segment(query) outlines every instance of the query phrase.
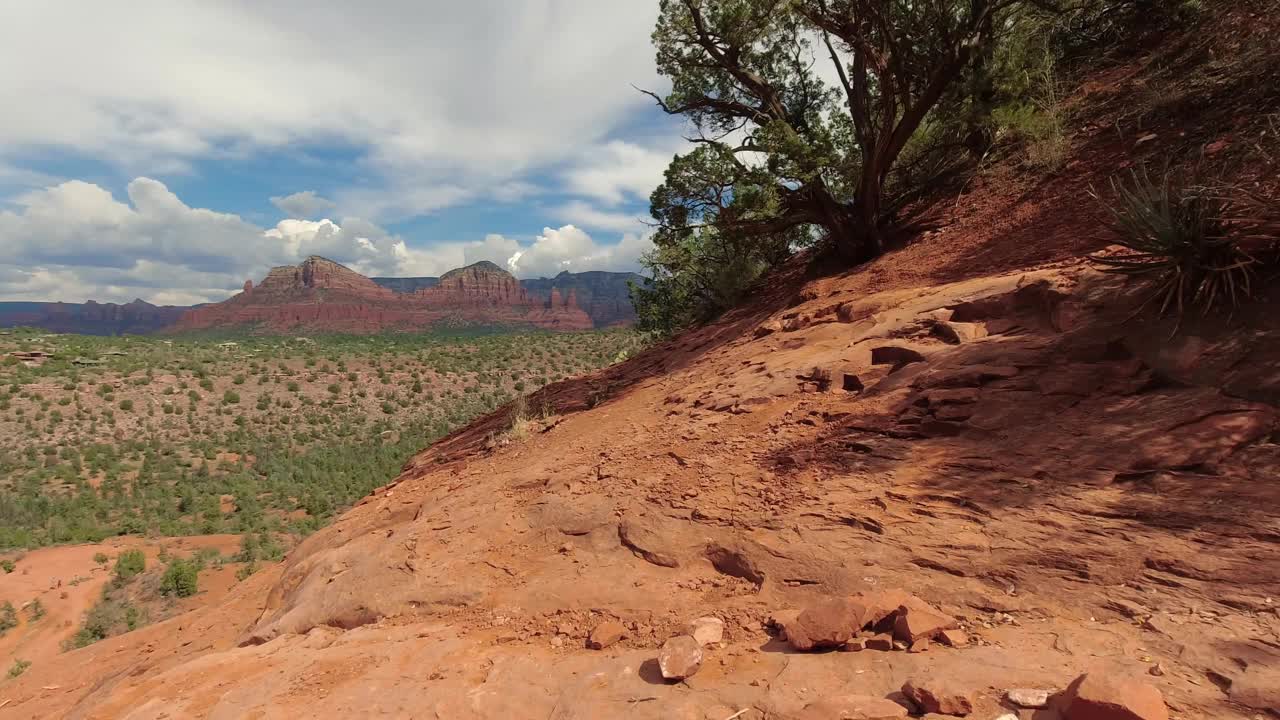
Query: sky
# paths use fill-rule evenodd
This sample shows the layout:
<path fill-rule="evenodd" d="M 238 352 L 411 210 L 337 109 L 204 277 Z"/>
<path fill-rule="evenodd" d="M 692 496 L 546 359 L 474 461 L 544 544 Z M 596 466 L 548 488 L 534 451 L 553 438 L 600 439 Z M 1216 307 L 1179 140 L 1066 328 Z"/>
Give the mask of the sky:
<path fill-rule="evenodd" d="M 657 0 L 295 0 L 131 0 L 125 3 L 44 0 L 4 4 L 0 17 L 0 208 L 0 300 L 192 303 L 220 300 L 273 267 L 321 254 L 371 276 L 426 276 L 487 259 L 522 277 L 552 276 L 563 270 L 635 270 L 649 243 L 647 199 L 674 153 L 685 150 L 681 125 L 634 88 L 665 90 L 649 39 L 657 13 Z"/>

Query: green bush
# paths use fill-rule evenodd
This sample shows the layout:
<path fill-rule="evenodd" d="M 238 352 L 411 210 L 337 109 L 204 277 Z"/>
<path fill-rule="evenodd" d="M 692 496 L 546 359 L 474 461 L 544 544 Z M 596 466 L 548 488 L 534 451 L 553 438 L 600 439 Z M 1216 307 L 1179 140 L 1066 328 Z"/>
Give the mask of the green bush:
<path fill-rule="evenodd" d="M 13 560 L 8 559 L 0 560 L 0 569 L 3 569 L 6 574 L 12 573 L 15 568 L 15 564 Z"/>
<path fill-rule="evenodd" d="M 224 392 L 222 403 L 225 405 L 238 404 L 240 401 L 240 396 L 234 391 L 229 389 Z"/>
<path fill-rule="evenodd" d="M 11 601 L 6 601 L 0 608 L 0 638 L 9 630 L 18 626 L 18 619 L 16 610 Z"/>
<path fill-rule="evenodd" d="M 114 572 L 117 581 L 123 583 L 142 573 L 146 566 L 146 560 L 143 551 L 134 549 L 122 552 L 117 556 Z"/>
<path fill-rule="evenodd" d="M 162 595 L 173 595 L 179 597 L 188 597 L 194 595 L 198 589 L 198 569 L 196 563 L 183 559 L 176 559 L 169 564 L 161 580 L 160 591 Z"/>
<path fill-rule="evenodd" d="M 15 658 L 14 663 L 9 669 L 7 674 L 8 678 L 13 679 L 18 677 L 24 673 L 31 665 L 31 661 L 24 660 Z"/>

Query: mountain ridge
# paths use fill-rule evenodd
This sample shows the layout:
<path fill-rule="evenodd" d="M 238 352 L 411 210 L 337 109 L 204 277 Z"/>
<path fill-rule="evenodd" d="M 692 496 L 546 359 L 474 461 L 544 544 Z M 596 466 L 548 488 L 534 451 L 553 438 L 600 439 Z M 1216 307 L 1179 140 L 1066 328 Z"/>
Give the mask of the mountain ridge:
<path fill-rule="evenodd" d="M 591 317 L 577 305 L 575 291 L 553 288 L 545 295 L 529 292 L 511 274 L 490 262 L 475 263 L 446 273 L 432 287 L 418 288 L 410 293 L 398 293 L 345 266 L 321 256 L 310 256 L 296 266 L 273 267 L 258 285 L 246 280 L 243 291 L 224 301 L 190 310 L 167 330 L 171 332 L 248 327 L 260 333 L 307 330 L 367 333 L 389 330 L 412 330 L 451 325 L 530 327 L 558 331 L 589 330 L 597 326 Z"/>
<path fill-rule="evenodd" d="M 333 303 L 363 305 L 356 298 L 375 298 L 377 303 L 401 307 L 404 295 L 445 305 L 468 305 L 456 294 L 423 292 L 440 286 L 442 278 L 459 279 L 468 270 L 483 270 L 486 275 L 502 274 L 510 278 L 496 283 L 504 286 L 508 301 L 492 304 L 493 299 L 472 293 L 472 300 L 500 307 L 506 304 L 537 310 L 536 305 L 543 304 L 539 316 L 558 306 L 563 320 L 574 313 L 565 306 L 574 306 L 588 316 L 591 328 L 630 326 L 637 318 L 630 300 L 628 283 L 643 279 L 637 273 L 601 271 L 561 272 L 553 278 L 516 279 L 494 262 L 482 261 L 451 270 L 439 277 L 367 277 L 323 256 L 311 255 L 297 265 L 273 266 L 258 283 L 247 279 L 241 292 L 219 303 L 207 303 L 188 306 L 153 304 L 139 298 L 124 304 L 89 301 L 81 303 L 29 301 L 0 302 L 0 327 L 31 326 L 53 331 L 93 335 L 144 334 L 187 329 L 182 319 L 191 312 L 228 302 L 249 291 L 261 298 L 276 295 L 278 301 L 293 293 L 302 304 Z M 524 323 L 508 316 L 515 325 L 554 322 L 537 316 L 532 323 Z M 484 317 L 473 317 L 462 324 L 484 323 Z M 571 322 L 585 330 L 581 317 Z M 447 318 L 437 318 L 434 324 L 447 324 Z M 366 312 L 352 311 L 356 317 L 366 317 Z M 312 312 L 323 325 L 323 314 Z"/>

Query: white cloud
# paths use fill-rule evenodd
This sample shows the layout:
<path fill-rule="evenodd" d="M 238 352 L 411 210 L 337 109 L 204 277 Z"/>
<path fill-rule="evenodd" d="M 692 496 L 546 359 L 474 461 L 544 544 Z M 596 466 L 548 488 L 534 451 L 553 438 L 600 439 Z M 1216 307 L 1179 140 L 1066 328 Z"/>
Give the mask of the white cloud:
<path fill-rule="evenodd" d="M 310 218 L 335 208 L 333 202 L 320 196 L 313 190 L 305 190 L 281 197 L 277 196 L 269 198 L 272 204 L 292 218 Z"/>
<path fill-rule="evenodd" d="M 621 241 L 615 245 L 600 245 L 584 231 L 572 225 L 567 225 L 558 229 L 546 228 L 527 248 L 523 247 L 507 262 L 518 277 L 551 277 L 563 271 L 578 272 L 590 270 L 633 271 L 638 269 L 638 258 L 652 246 L 650 237 L 633 234 L 624 235 Z"/>
<path fill-rule="evenodd" d="M 632 199 L 647 200 L 651 192 L 662 182 L 665 171 L 673 156 L 680 148 L 676 143 L 670 142 L 660 147 L 650 148 L 626 141 L 614 140 L 593 148 L 583 156 L 577 165 L 564 173 L 566 188 L 573 193 L 589 197 L 613 205 Z"/>
<path fill-rule="evenodd" d="M 392 0 L 370 4 L 284 0 L 264 1 L 138 0 L 124 4 L 44 0 L 10 11 L 0 25 L 0 66 L 24 69 L 0 75 L 0 106 L 22 110 L 0 114 L 0 155 L 52 148 L 104 161 L 128 173 L 160 174 L 190 170 L 200 161 L 261 151 L 339 145 L 355 152 L 360 189 L 327 191 L 341 213 L 377 219 L 428 212 L 476 197 L 516 197 L 528 194 L 521 177 L 605 141 L 614 127 L 651 103 L 630 86 L 659 87 L 649 37 L 658 3 L 627 0 L 474 0 L 465 3 Z M 623 162 L 619 170 L 590 165 L 570 177 L 576 188 L 613 203 L 621 195 L 642 193 L 653 164 L 624 145 L 606 144 L 605 154 Z"/>
<path fill-rule="evenodd" d="M 443 243 L 427 247 L 412 247 L 402 238 L 369 221 L 351 217 L 338 220 L 285 219 L 264 230 L 234 214 L 189 207 L 160 181 L 139 177 L 127 185 L 128 203 L 117 200 L 105 188 L 78 180 L 17 196 L 14 210 L 0 210 L 0 300 L 44 300 L 126 302 L 138 297 L 159 304 L 186 304 L 224 299 L 247 279 L 260 280 L 271 266 L 296 263 L 310 255 L 323 255 L 369 276 L 437 276 L 451 269 L 482 260 L 497 262 L 521 277 L 552 276 L 563 270 L 635 270 L 638 258 L 649 246 L 649 237 L 630 233 L 614 244 L 600 243 L 574 225 L 546 229 L 528 244 L 495 233 L 479 241 Z"/>
<path fill-rule="evenodd" d="M 601 210 L 587 203 L 579 201 L 573 201 L 557 209 L 557 213 L 572 223 L 590 228 L 624 232 L 634 232 L 642 230 L 645 226 L 645 217 L 635 213 L 620 212 Z"/>

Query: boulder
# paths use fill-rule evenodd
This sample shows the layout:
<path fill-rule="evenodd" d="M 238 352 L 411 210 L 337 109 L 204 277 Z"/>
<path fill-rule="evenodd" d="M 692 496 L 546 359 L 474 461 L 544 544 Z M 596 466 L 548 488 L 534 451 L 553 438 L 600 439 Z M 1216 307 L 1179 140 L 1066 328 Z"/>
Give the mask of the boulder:
<path fill-rule="evenodd" d="M 840 647 L 850 640 L 862 626 L 866 611 L 865 605 L 847 598 L 842 598 L 824 601 L 801 610 L 795 621 L 784 627 L 788 642 L 796 649 L 806 651 L 815 649 Z"/>
<path fill-rule="evenodd" d="M 725 626 L 724 622 L 718 618 L 708 616 L 693 620 L 686 628 L 686 634 L 694 638 L 701 647 L 721 642 L 723 638 Z"/>
<path fill-rule="evenodd" d="M 1169 715 L 1160 691 L 1150 684 L 1137 680 L 1117 678 L 1097 673 L 1092 673 L 1079 676 L 1064 692 L 1063 720 L 1169 720 Z"/>
<path fill-rule="evenodd" d="M 959 625 L 955 618 L 944 614 L 918 599 L 913 598 L 898 608 L 894 623 L 894 638 L 910 644 L 923 638 L 931 638 L 946 630 L 958 629 Z"/>
<path fill-rule="evenodd" d="M 589 636 L 587 644 L 589 648 L 598 650 L 606 648 L 616 643 L 626 636 L 627 629 L 619 622 L 611 620 L 600 623 L 594 628 Z"/>
<path fill-rule="evenodd" d="M 902 687 L 902 693 L 916 705 L 922 713 L 935 713 L 963 717 L 972 713 L 974 704 L 972 692 L 949 680 L 933 678 L 918 678 L 908 680 Z"/>
<path fill-rule="evenodd" d="M 667 640 L 662 647 L 658 657 L 659 669 L 664 679 L 671 680 L 682 680 L 692 676 L 700 669 L 703 659 L 703 651 L 697 640 L 687 635 L 678 635 Z"/>

